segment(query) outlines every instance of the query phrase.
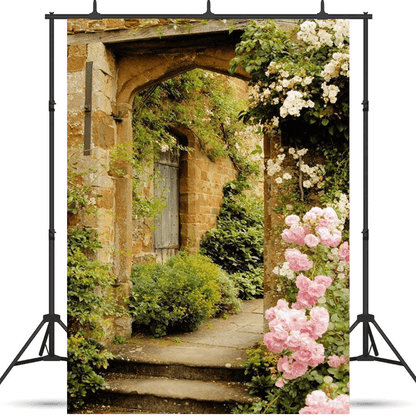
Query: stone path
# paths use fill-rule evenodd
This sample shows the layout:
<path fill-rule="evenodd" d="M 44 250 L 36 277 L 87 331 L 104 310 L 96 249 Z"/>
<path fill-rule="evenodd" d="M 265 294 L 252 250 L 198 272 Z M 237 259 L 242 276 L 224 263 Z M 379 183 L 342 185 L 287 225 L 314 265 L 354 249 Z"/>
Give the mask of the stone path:
<path fill-rule="evenodd" d="M 245 301 L 242 312 L 236 315 L 231 315 L 226 319 L 212 319 L 204 323 L 196 332 L 169 336 L 162 339 L 154 339 L 142 336 L 133 337 L 128 344 L 113 346 L 109 349 L 116 357 L 104 375 L 108 383 L 108 389 L 100 396 L 100 401 L 90 413 L 184 413 L 188 414 L 215 413 L 229 413 L 232 407 L 238 404 L 248 403 L 253 400 L 242 382 L 244 378 L 244 370 L 242 364 L 247 358 L 246 349 L 252 347 L 263 338 L 263 299 L 249 301 Z"/>

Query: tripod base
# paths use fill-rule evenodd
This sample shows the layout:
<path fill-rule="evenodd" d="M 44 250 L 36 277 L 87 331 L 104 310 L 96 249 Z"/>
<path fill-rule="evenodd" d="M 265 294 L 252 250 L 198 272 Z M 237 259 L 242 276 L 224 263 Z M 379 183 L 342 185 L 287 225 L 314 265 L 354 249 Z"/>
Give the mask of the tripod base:
<path fill-rule="evenodd" d="M 53 314 L 48 314 L 44 316 L 42 321 L 31 336 L 18 354 L 7 369 L 0 379 L 0 385 L 12 369 L 15 366 L 37 362 L 42 361 L 67 361 L 67 357 L 62 357 L 55 355 L 54 348 L 55 335 L 54 326 L 57 322 L 67 333 L 67 328 L 61 320 L 59 315 Z M 19 360 L 31 343 L 41 330 L 45 324 L 48 324 L 45 335 L 42 342 L 39 357 L 31 359 Z M 45 348 L 48 354 L 44 356 L 43 355 Z M 49 339 L 49 350 L 47 347 L 47 342 Z"/>
<path fill-rule="evenodd" d="M 384 362 L 389 364 L 400 365 L 406 369 L 414 381 L 416 382 L 416 376 L 404 360 L 391 342 L 374 319 L 374 315 L 368 314 L 360 314 L 350 329 L 350 333 L 357 327 L 359 323 L 363 323 L 363 331 L 364 337 L 363 344 L 364 346 L 362 355 L 355 357 L 351 357 L 349 361 L 375 361 Z M 397 357 L 398 361 L 378 357 L 379 353 L 371 330 L 370 323 L 374 325 L 377 330 Z M 369 355 L 373 347 L 375 356 Z M 371 340 L 371 346 L 368 350 L 368 341 Z"/>

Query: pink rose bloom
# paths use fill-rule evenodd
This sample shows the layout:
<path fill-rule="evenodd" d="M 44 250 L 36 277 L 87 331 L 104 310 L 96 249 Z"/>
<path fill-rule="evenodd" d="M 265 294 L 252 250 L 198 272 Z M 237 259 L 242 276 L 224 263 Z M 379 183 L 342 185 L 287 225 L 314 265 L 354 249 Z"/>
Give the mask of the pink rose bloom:
<path fill-rule="evenodd" d="M 308 291 L 308 289 L 312 281 L 301 273 L 301 274 L 298 275 L 296 281 L 296 285 L 298 288 L 299 289 L 303 291 Z"/>
<path fill-rule="evenodd" d="M 286 311 L 290 309 L 289 306 L 288 302 L 282 299 L 279 299 L 277 303 L 276 307 L 281 310 L 286 310 Z"/>
<path fill-rule="evenodd" d="M 315 219 L 323 214 L 323 210 L 322 209 L 318 207 L 314 207 L 303 216 L 303 221 L 310 220 L 315 220 Z"/>
<path fill-rule="evenodd" d="M 337 368 L 341 365 L 341 361 L 340 358 L 334 355 L 329 357 L 328 358 L 328 363 L 331 367 L 336 368 Z"/>
<path fill-rule="evenodd" d="M 333 280 L 330 277 L 322 275 L 319 275 L 315 277 L 314 281 L 319 284 L 323 285 L 327 288 L 331 285 Z"/>
<path fill-rule="evenodd" d="M 343 260 L 348 264 L 350 263 L 350 251 L 348 242 L 344 242 L 340 247 L 339 252 L 339 257 Z"/>
<path fill-rule="evenodd" d="M 349 362 L 349 358 L 346 356 L 342 355 L 340 358 L 341 362 L 341 364 L 345 364 Z"/>
<path fill-rule="evenodd" d="M 311 262 L 306 254 L 302 254 L 299 250 L 293 249 L 288 249 L 285 253 L 285 258 L 289 263 L 289 268 L 293 271 L 306 271 L 312 268 L 313 266 L 313 262 Z"/>
<path fill-rule="evenodd" d="M 312 319 L 318 322 L 330 323 L 329 322 L 329 314 L 327 310 L 325 308 L 321 307 L 315 307 L 310 311 L 310 315 Z"/>
<path fill-rule="evenodd" d="M 276 387 L 281 388 L 284 386 L 284 382 L 282 378 L 281 378 L 277 380 L 275 384 Z"/>
<path fill-rule="evenodd" d="M 292 225 L 290 229 L 285 229 L 282 234 L 282 236 L 283 240 L 289 243 L 295 243 L 299 245 L 304 245 L 304 240 L 306 233 L 305 229 L 303 227 L 295 225 Z"/>
<path fill-rule="evenodd" d="M 291 367 L 289 372 L 284 373 L 283 376 L 287 379 L 292 379 L 300 377 L 306 373 L 307 369 L 308 368 L 306 364 L 298 362 L 294 362 Z"/>
<path fill-rule="evenodd" d="M 279 360 L 277 364 L 278 371 L 283 372 L 289 371 L 290 370 L 289 359 L 287 356 L 285 356 L 280 359 Z M 291 360 L 292 362 L 292 359 Z"/>
<path fill-rule="evenodd" d="M 338 221 L 338 216 L 333 208 L 329 207 L 328 207 L 324 209 L 323 212 L 324 219 L 320 220 L 319 223 L 321 225 L 325 227 L 328 227 L 334 224 Z"/>
<path fill-rule="evenodd" d="M 321 242 L 324 246 L 331 247 L 336 247 L 340 244 L 342 236 L 340 231 L 338 230 L 334 230 L 333 229 L 332 234 L 329 229 L 325 227 L 317 227 L 316 232 L 319 234 Z"/>
<path fill-rule="evenodd" d="M 303 363 L 308 364 L 312 357 L 312 351 L 309 349 L 301 349 L 299 350 L 293 354 L 293 358 L 297 361 Z"/>
<path fill-rule="evenodd" d="M 306 398 L 306 404 L 311 407 L 326 406 L 328 399 L 327 395 L 322 391 L 320 390 L 316 390 L 309 394 Z"/>
<path fill-rule="evenodd" d="M 308 290 L 310 294 L 311 295 L 318 298 L 324 295 L 326 291 L 326 287 L 325 286 L 314 281 L 312 281 L 310 285 Z"/>
<path fill-rule="evenodd" d="M 330 400 L 327 406 L 329 413 L 334 414 L 349 414 L 350 412 L 350 407 L 349 396 L 344 394 L 337 396 L 334 400 Z"/>
<path fill-rule="evenodd" d="M 309 234 L 305 236 L 304 241 L 307 246 L 312 248 L 313 247 L 317 246 L 320 242 L 320 239 L 314 235 L 313 234 Z"/>
<path fill-rule="evenodd" d="M 290 226 L 295 225 L 299 223 L 300 219 L 297 215 L 290 215 L 286 217 L 285 221 L 286 225 Z"/>
<path fill-rule="evenodd" d="M 288 332 L 280 326 L 276 327 L 271 331 L 274 333 L 274 338 L 281 343 L 285 343 L 285 342 L 288 338 Z"/>
<path fill-rule="evenodd" d="M 319 297 L 314 297 L 309 294 L 308 292 L 304 291 L 299 291 L 298 294 L 296 303 L 291 306 L 295 309 L 301 310 L 299 309 L 305 309 L 310 307 L 316 305 L 318 298 Z"/>
<path fill-rule="evenodd" d="M 274 353 L 279 354 L 285 349 L 283 343 L 283 345 L 278 342 L 274 337 L 274 334 L 271 332 L 265 334 L 263 339 L 266 346 L 270 351 Z"/>
<path fill-rule="evenodd" d="M 276 318 L 276 314 L 275 307 L 274 307 L 267 309 L 265 312 L 265 316 L 266 320 L 270 322 Z"/>

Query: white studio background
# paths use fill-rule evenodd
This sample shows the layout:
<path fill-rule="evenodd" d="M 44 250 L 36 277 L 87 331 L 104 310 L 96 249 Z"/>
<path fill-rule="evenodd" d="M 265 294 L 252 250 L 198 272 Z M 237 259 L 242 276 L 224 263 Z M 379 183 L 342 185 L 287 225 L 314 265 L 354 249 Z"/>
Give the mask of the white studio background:
<path fill-rule="evenodd" d="M 43 16 L 51 11 L 62 14 L 92 12 L 92 0 L 39 0 L 35 2 L 26 1 L 5 2 L 2 7 L 1 107 L 1 125 L 0 175 L 1 191 L 0 216 L 2 220 L 0 262 L 0 375 L 3 373 L 48 311 L 48 69 L 48 23 Z M 374 15 L 369 23 L 370 75 L 370 130 L 370 193 L 369 218 L 370 240 L 370 311 L 411 368 L 416 372 L 414 302 L 416 273 L 410 261 L 415 258 L 413 237 L 416 232 L 416 223 L 411 219 L 414 205 L 412 180 L 416 147 L 413 110 L 416 88 L 413 78 L 414 32 L 410 20 L 416 8 L 411 2 L 401 0 L 391 3 L 372 0 L 326 0 L 327 13 L 359 14 L 366 11 Z M 66 364 L 62 362 L 42 362 L 15 367 L 0 387 L 0 411 L 2 415 L 66 415 Z M 351 413 L 371 415 L 391 414 L 412 415 L 416 410 L 416 384 L 403 367 L 382 363 L 364 363 L 352 362 L 351 367 Z M 351 124 L 351 185 L 352 201 L 351 240 L 352 251 L 351 296 L 351 324 L 362 311 L 361 284 L 362 179 L 362 20 L 351 23 L 352 41 Z M 56 21 L 56 172 L 56 312 L 66 319 L 66 21 Z M 212 12 L 219 13 L 316 13 L 320 10 L 320 0 L 270 1 L 243 2 L 235 0 L 212 0 Z M 192 1 L 188 0 L 147 2 L 98 0 L 98 12 L 105 13 L 202 13 L 207 9 L 205 0 Z M 352 334 L 352 355 L 362 354 L 361 325 Z M 65 355 L 66 335 L 58 326 L 56 330 L 57 354 Z M 375 334 L 381 357 L 396 358 L 381 338 Z M 24 358 L 37 357 L 44 331 L 33 343 Z"/>

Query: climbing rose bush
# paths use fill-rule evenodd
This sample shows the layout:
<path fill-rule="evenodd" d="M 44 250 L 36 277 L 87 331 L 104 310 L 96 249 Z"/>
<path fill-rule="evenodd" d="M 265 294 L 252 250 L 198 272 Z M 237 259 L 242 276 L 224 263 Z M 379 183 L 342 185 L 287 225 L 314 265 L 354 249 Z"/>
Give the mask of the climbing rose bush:
<path fill-rule="evenodd" d="M 282 268 L 277 267 L 274 272 L 288 277 L 287 283 L 295 285 L 297 290 L 296 299 L 292 297 L 291 304 L 286 299 L 279 299 L 276 305 L 265 312 L 270 331 L 264 335 L 264 343 L 270 351 L 281 356 L 277 362 L 277 369 L 280 375 L 276 382 L 276 387 L 281 388 L 289 381 L 305 375 L 308 370 L 326 362 L 329 368 L 328 372 L 341 381 L 338 386 L 330 376 L 325 378 L 324 386 L 328 391 L 318 390 L 308 395 L 306 401 L 307 406 L 300 410 L 300 414 L 321 413 L 329 414 L 342 413 L 349 413 L 349 399 L 347 394 L 337 394 L 345 391 L 349 367 L 348 354 L 344 354 L 348 349 L 348 338 L 344 338 L 342 343 L 331 336 L 336 333 L 338 337 L 341 329 L 346 329 L 344 322 L 338 325 L 334 323 L 348 319 L 348 300 L 345 283 L 334 271 L 346 272 L 349 261 L 349 246 L 347 241 L 342 242 L 342 231 L 345 219 L 340 219 L 333 207 L 322 208 L 314 207 L 305 214 L 302 219 L 296 215 L 286 216 L 285 223 L 289 227 L 282 232 L 282 240 L 299 248 L 288 248 L 285 252 L 286 262 Z M 338 296 L 342 302 L 343 307 L 338 311 L 337 304 L 329 298 Z M 326 301 L 328 295 L 328 309 L 324 306 Z M 334 312 L 331 319 L 329 309 Z M 330 335 L 325 338 L 331 328 Z"/>
<path fill-rule="evenodd" d="M 307 406 L 300 410 L 298 414 L 350 414 L 350 409 L 349 396 L 344 394 L 339 396 L 332 400 L 328 398 L 326 394 L 322 391 L 317 390 L 313 392 L 307 396 L 306 401 Z"/>

